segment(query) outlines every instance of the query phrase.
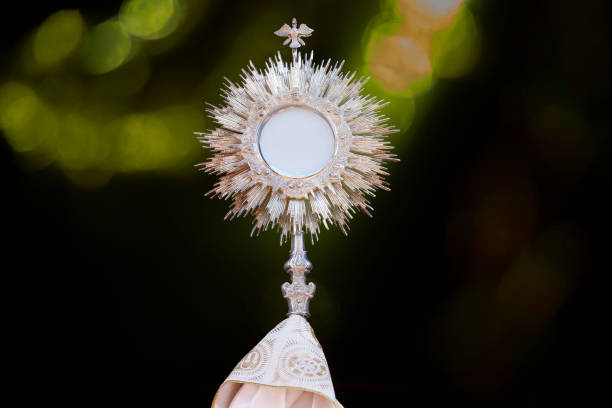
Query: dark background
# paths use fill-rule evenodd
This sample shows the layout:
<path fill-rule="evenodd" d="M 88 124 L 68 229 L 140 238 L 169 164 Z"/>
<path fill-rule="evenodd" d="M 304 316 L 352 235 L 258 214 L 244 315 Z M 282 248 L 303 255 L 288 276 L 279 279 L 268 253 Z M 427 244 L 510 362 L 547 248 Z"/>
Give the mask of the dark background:
<path fill-rule="evenodd" d="M 476 1 L 471 7 L 484 40 L 478 67 L 462 79 L 438 80 L 430 91 L 416 100 L 417 116 L 409 130 L 391 137 L 402 162 L 390 165 L 392 192 L 381 192 L 373 201 L 374 219 L 358 214 L 347 238 L 335 229 L 323 233 L 315 247 L 307 243 L 318 293 L 312 301 L 310 322 L 326 352 L 338 398 L 346 407 L 463 404 L 482 406 L 542 406 L 576 397 L 584 407 L 596 391 L 603 358 L 609 347 L 600 340 L 610 318 L 601 316 L 606 295 L 596 276 L 611 271 L 607 259 L 610 208 L 605 196 L 610 192 L 610 104 L 609 5 L 606 1 L 550 2 Z M 216 179 L 194 171 L 177 177 L 156 173 L 117 174 L 106 187 L 95 189 L 75 189 L 54 166 L 32 172 L 22 165 L 18 154 L 1 138 L 4 294 L 8 299 L 4 332 L 8 345 L 10 385 L 23 401 L 38 398 L 67 405 L 126 404 L 141 406 L 160 402 L 172 406 L 208 406 L 218 386 L 239 359 L 284 317 L 286 306 L 278 288 L 287 278 L 282 269 L 289 247 L 278 245 L 276 231 L 249 239 L 250 219 L 223 222 L 227 202 L 202 198 Z M 359 37 L 379 4 L 369 1 L 320 1 L 304 5 L 268 1 L 214 2 L 203 24 L 170 57 L 153 60 L 153 67 L 187 63 L 207 74 L 207 63 L 222 53 L 229 26 L 249 19 L 254 8 L 281 8 L 319 30 L 310 44 L 321 58 L 350 58 L 346 42 Z M 116 13 L 121 2 L 54 1 L 33 6 L 23 1 L 3 5 L 2 61 L 10 60 L 20 40 L 56 10 L 75 7 L 95 21 Z"/>

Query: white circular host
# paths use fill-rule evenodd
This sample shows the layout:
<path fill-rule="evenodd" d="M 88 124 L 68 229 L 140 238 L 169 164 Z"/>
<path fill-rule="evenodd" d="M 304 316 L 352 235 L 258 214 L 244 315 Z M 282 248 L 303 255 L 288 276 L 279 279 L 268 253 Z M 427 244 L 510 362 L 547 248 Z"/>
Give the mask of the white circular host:
<path fill-rule="evenodd" d="M 292 178 L 304 178 L 314 175 L 327 166 L 335 153 L 335 135 L 328 121 L 320 114 L 310 108 L 302 107 L 289 107 L 280 110 L 271 115 L 262 125 L 259 131 L 259 149 L 266 163 L 276 172 L 281 175 Z"/>

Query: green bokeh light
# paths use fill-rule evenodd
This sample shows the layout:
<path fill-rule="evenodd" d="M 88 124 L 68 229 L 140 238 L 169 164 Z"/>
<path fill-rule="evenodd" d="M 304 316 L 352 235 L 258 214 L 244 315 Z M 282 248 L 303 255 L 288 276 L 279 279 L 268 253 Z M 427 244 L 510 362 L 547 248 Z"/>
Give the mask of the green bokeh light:
<path fill-rule="evenodd" d="M 192 164 L 201 159 L 202 151 L 193 134 L 210 126 L 199 107 L 199 95 L 216 90 L 223 75 L 235 76 L 239 67 L 245 63 L 243 38 L 260 38 L 261 26 L 275 26 L 282 16 L 272 11 L 262 12 L 238 27 L 239 33 L 227 44 L 226 51 L 190 91 L 186 99 L 167 98 L 173 93 L 152 76 L 150 55 L 173 46 L 187 34 L 209 3 L 190 0 L 125 0 L 116 16 L 95 26 L 88 33 L 82 15 L 77 10 L 65 10 L 51 14 L 24 45 L 25 70 L 34 77 L 53 67 L 63 68 L 45 73 L 45 81 L 9 82 L 2 86 L 0 94 L 0 124 L 10 144 L 16 151 L 45 157 L 46 165 L 54 161 L 75 185 L 87 187 L 104 185 L 115 172 L 148 171 L 193 171 Z M 416 54 L 403 47 L 406 21 L 398 10 L 398 0 L 381 0 L 381 12 L 371 19 L 363 38 L 366 63 L 360 74 L 374 73 L 364 92 L 380 96 L 392 103 L 383 110 L 402 131 L 411 126 L 416 110 L 414 97 L 429 90 L 437 76 L 453 76 L 465 72 L 472 54 L 461 54 L 472 42 L 475 24 L 471 15 L 464 7 L 459 16 L 460 20 L 439 35 L 431 56 L 427 44 Z M 379 64 L 381 68 L 395 69 L 391 78 L 400 77 L 392 89 L 372 68 L 372 46 L 389 37 L 401 37 L 400 46 L 387 51 Z M 278 46 L 278 38 L 269 35 L 249 44 L 249 53 L 262 56 Z M 82 68 L 68 63 L 70 55 L 77 49 Z M 165 75 L 164 81 L 180 85 L 185 78 Z M 402 54 L 399 63 L 388 65 L 395 51 Z M 405 66 L 416 56 L 420 57 L 421 66 Z M 430 56 L 435 64 L 432 76 Z M 257 66 L 264 62 L 255 60 Z"/>
<path fill-rule="evenodd" d="M 403 23 L 404 20 L 398 11 L 397 0 L 380 0 L 380 12 L 371 19 L 364 31 L 362 42 L 365 51 L 366 59 L 370 55 L 372 45 L 386 36 L 396 34 Z"/>
<path fill-rule="evenodd" d="M 178 169 L 186 167 L 193 169 L 193 163 L 201 157 L 202 153 L 201 147 L 194 135 L 193 132 L 204 127 L 204 118 L 200 109 L 187 105 L 174 105 L 161 109 L 154 114 L 163 121 L 172 134 L 172 147 L 166 151 L 168 165 L 169 164 Z"/>
<path fill-rule="evenodd" d="M 119 20 L 125 28 L 131 35 L 145 39 L 157 39 L 165 37 L 172 33 L 176 29 L 181 18 L 181 3 L 176 0 L 128 0 L 123 4 L 119 13 Z"/>
<path fill-rule="evenodd" d="M 168 153 L 174 149 L 173 139 L 169 129 L 162 119 L 150 113 L 140 113 L 138 114 L 131 114 L 119 119 L 115 125 L 117 130 L 116 137 L 118 138 L 116 156 L 118 169 L 122 171 L 134 171 L 153 170 L 166 167 L 171 164 L 172 160 Z"/>
<path fill-rule="evenodd" d="M 51 142 L 56 138 L 58 131 L 58 120 L 54 112 L 47 107 L 31 87 L 21 83 L 12 81 L 0 86 L 0 124 L 9 143 L 16 152 L 28 152 L 38 149 L 46 149 Z"/>
<path fill-rule="evenodd" d="M 110 152 L 110 144 L 108 139 L 108 135 L 102 134 L 99 129 L 99 125 L 93 120 L 87 118 L 75 112 L 65 115 L 62 125 L 62 132 L 59 138 L 57 147 L 58 151 L 60 164 L 67 169 L 76 170 L 80 170 L 100 165 L 106 160 Z"/>
<path fill-rule="evenodd" d="M 101 74 L 112 71 L 124 63 L 129 57 L 132 46 L 132 42 L 130 37 L 119 22 L 115 20 L 109 20 L 96 26 L 89 34 L 84 44 L 83 51 L 83 64 L 85 69 L 89 72 L 95 74 Z"/>
<path fill-rule="evenodd" d="M 32 51 L 36 63 L 43 69 L 53 66 L 69 55 L 75 50 L 79 43 L 85 27 L 82 17 L 78 10 L 63 10 L 53 14 L 46 19 L 37 31 L 34 38 Z"/>
<path fill-rule="evenodd" d="M 473 69 L 477 62 L 479 54 L 480 43 L 476 23 L 472 14 L 467 7 L 463 6 L 454 23 L 448 28 L 440 32 L 435 34 L 432 40 L 432 62 L 434 74 L 438 77 L 445 78 L 456 78 L 467 74 Z"/>
<path fill-rule="evenodd" d="M 113 123 L 107 131 L 116 136 L 115 166 L 118 171 L 141 171 L 163 169 L 181 168 L 187 165 L 192 168 L 193 162 L 200 153 L 199 145 L 193 135 L 193 131 L 201 128 L 203 119 L 200 111 L 188 105 L 178 105 L 167 107 L 157 111 L 145 113 L 131 114 L 119 119 Z"/>

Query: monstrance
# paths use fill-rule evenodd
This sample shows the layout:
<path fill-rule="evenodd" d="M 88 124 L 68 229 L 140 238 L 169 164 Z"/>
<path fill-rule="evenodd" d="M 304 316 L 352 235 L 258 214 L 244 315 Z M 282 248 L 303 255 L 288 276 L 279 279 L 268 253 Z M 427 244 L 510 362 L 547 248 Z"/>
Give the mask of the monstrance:
<path fill-rule="evenodd" d="M 313 243 L 322 225 L 326 228 L 335 223 L 346 235 L 348 221 L 357 209 L 370 215 L 371 208 L 366 196 L 373 196 L 376 188 L 387 190 L 385 162 L 396 160 L 386 136 L 397 131 L 379 111 L 386 103 L 361 92 L 367 78 L 354 79 L 356 74 L 341 73 L 342 63 L 313 63 L 313 53 L 302 55 L 297 49 L 305 44 L 302 38 L 310 36 L 314 30 L 303 24 L 298 27 L 295 17 L 291 26 L 285 24 L 274 34 L 287 38 L 283 43 L 292 49 L 291 62 L 285 62 L 279 52 L 266 63 L 265 70 L 259 71 L 251 61 L 247 70 L 243 70 L 240 86 L 228 80 L 221 92 L 225 105 L 206 110 L 220 127 L 198 134 L 201 142 L 214 153 L 209 160 L 201 165 L 206 172 L 221 175 L 210 195 L 232 200 L 226 219 L 251 214 L 255 217 L 252 233 L 273 228 L 280 230 L 281 243 L 291 236 L 290 258 L 284 265 L 292 280 L 280 287 L 289 305 L 288 317 L 271 330 L 237 365 L 220 387 L 212 404 L 213 408 L 296 407 L 342 408 L 336 398 L 327 363 L 322 349 L 306 319 L 309 315 L 309 302 L 315 292 L 315 284 L 305 282 L 312 265 L 306 256 L 303 234 L 311 234 Z"/>

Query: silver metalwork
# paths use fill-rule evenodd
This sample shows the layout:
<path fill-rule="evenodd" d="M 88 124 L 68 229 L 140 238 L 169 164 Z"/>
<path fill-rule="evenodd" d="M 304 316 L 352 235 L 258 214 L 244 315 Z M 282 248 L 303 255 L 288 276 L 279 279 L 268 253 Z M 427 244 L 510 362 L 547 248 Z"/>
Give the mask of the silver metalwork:
<path fill-rule="evenodd" d="M 309 302 L 315 291 L 314 283 L 306 283 L 306 276 L 313 266 L 305 255 L 303 234 L 307 233 L 316 238 L 322 224 L 325 228 L 334 223 L 347 235 L 349 221 L 358 209 L 371 216 L 368 197 L 374 197 L 376 189 L 390 190 L 385 179 L 387 162 L 398 161 L 386 136 L 398 131 L 380 111 L 387 103 L 361 92 L 368 78 L 355 79 L 355 73 L 341 73 L 343 62 L 331 65 L 331 60 L 315 64 L 313 53 L 303 55 L 296 50 L 305 44 L 302 38 L 310 36 L 314 30 L 303 24 L 298 27 L 294 17 L 291 27 L 285 23 L 275 34 L 287 38 L 284 43 L 292 49 L 292 62 L 285 62 L 279 53 L 268 61 L 264 70 L 258 70 L 251 61 L 241 77 L 242 83 L 236 84 L 227 79 L 222 94 L 224 106 L 211 106 L 207 111 L 219 126 L 215 129 L 197 133 L 203 145 L 212 151 L 211 157 L 200 165 L 204 171 L 221 176 L 209 194 L 232 201 L 226 219 L 251 214 L 255 217 L 252 233 L 276 227 L 281 231 L 281 243 L 291 234 L 290 258 L 285 264 L 285 269 L 291 276 L 291 283 L 287 282 L 282 285 L 282 292 L 288 303 L 290 315 L 309 316 Z M 259 139 L 261 128 L 272 115 L 288 107 L 298 107 L 313 110 L 327 120 L 335 137 L 335 151 L 328 165 L 315 174 L 300 178 L 289 177 L 274 171 L 261 154 Z"/>
<path fill-rule="evenodd" d="M 341 404 L 336 400 L 325 357 L 311 327 L 304 319 L 310 316 L 309 305 L 316 291 L 315 283 L 305 281 L 313 266 L 306 256 L 304 234 L 309 233 L 313 242 L 322 225 L 326 228 L 334 223 L 347 235 L 349 221 L 358 209 L 371 216 L 368 197 L 373 197 L 377 189 L 389 190 L 385 165 L 390 161 L 398 161 L 386 136 L 397 131 L 380 111 L 387 103 L 361 92 L 368 78 L 355 79 L 355 73 L 341 73 L 343 62 L 331 65 L 331 60 L 317 64 L 313 62 L 313 53 L 303 55 L 296 50 L 305 44 L 301 37 L 309 37 L 314 30 L 294 19 L 291 27 L 285 23 L 275 34 L 287 38 L 283 43 L 292 49 L 292 61 L 284 61 L 279 52 L 261 71 L 251 62 L 241 76 L 242 83 L 236 84 L 227 79 L 222 94 L 223 106 L 211 106 L 207 111 L 217 124 L 217 129 L 198 132 L 200 142 L 212 152 L 210 158 L 199 166 L 206 172 L 219 175 L 219 180 L 207 195 L 232 200 L 226 219 L 253 214 L 254 224 L 251 234 L 274 227 L 280 230 L 281 244 L 291 235 L 290 257 L 283 266 L 292 281 L 281 284 L 281 291 L 288 304 L 288 318 L 271 331 L 236 367 L 216 395 L 228 402 L 236 384 L 223 388 L 230 382 L 298 389 L 322 395 L 330 401 L 327 405 L 342 408 Z M 296 163 L 310 155 L 331 152 L 331 144 L 315 144 L 311 138 L 306 148 L 301 144 L 309 135 L 322 136 L 329 129 L 319 130 L 314 122 L 290 119 L 290 127 L 302 126 L 300 134 L 289 127 L 286 117 L 282 130 L 275 130 L 280 137 L 290 134 L 291 139 L 263 138 L 267 155 L 269 145 L 276 149 L 269 164 L 263 157 L 260 137 L 262 128 L 273 115 L 289 107 L 312 110 L 324 118 L 333 132 L 335 143 L 333 154 L 326 166 L 315 159 L 310 161 L 320 171 L 289 172 L 275 171 L 272 164 L 280 157 Z M 283 362 L 289 362 L 291 367 L 282 367 Z M 299 157 L 291 154 L 296 151 L 300 153 Z"/>
<path fill-rule="evenodd" d="M 305 46 L 305 43 L 302 39 L 302 37 L 308 37 L 315 31 L 310 28 L 305 24 L 301 24 L 298 29 L 296 18 L 292 18 L 292 28 L 287 24 L 285 24 L 278 30 L 273 33 L 276 35 L 282 37 L 289 37 L 283 42 L 283 46 L 289 44 L 289 46 L 292 50 L 292 56 L 294 63 L 297 59 L 297 49 L 301 46 Z"/>
<path fill-rule="evenodd" d="M 306 317 L 310 317 L 309 308 L 309 303 L 315 292 L 317 286 L 312 282 L 306 284 L 306 275 L 312 270 L 312 263 L 307 259 L 304 243 L 303 235 L 302 231 L 292 232 L 291 239 L 290 259 L 284 265 L 285 271 L 291 275 L 291 283 L 285 282 L 281 287 L 283 297 L 287 299 L 288 305 L 288 311 L 287 315 L 297 314 Z"/>
<path fill-rule="evenodd" d="M 253 213 L 255 221 L 252 233 L 278 226 L 281 231 L 281 243 L 293 230 L 306 232 L 316 237 L 322 224 L 325 228 L 335 223 L 344 233 L 348 234 L 348 222 L 357 209 L 369 215 L 371 210 L 367 197 L 374 197 L 376 188 L 388 190 L 388 183 L 383 179 L 387 175 L 385 163 L 396 160 L 386 136 L 397 131 L 379 111 L 387 104 L 373 97 L 361 95 L 361 91 L 367 79 L 354 80 L 355 74 L 340 73 L 343 64 L 314 64 L 312 54 L 303 57 L 299 53 L 296 61 L 288 64 L 278 55 L 274 60 L 270 59 L 265 70 L 260 72 L 251 62 L 248 71 L 243 71 L 243 83 L 238 85 L 228 81 L 222 95 L 227 105 L 218 107 L 212 106 L 207 111 L 220 126 L 215 130 L 199 133 L 201 142 L 214 153 L 202 166 L 206 172 L 221 175 L 220 180 L 209 193 L 223 199 L 232 198 L 232 203 L 226 219 Z M 273 171 L 260 154 L 258 136 L 260 125 L 277 111 L 289 106 L 297 106 L 316 110 L 330 123 L 336 137 L 336 150 L 328 166 L 314 175 L 303 178 L 286 177 Z"/>

